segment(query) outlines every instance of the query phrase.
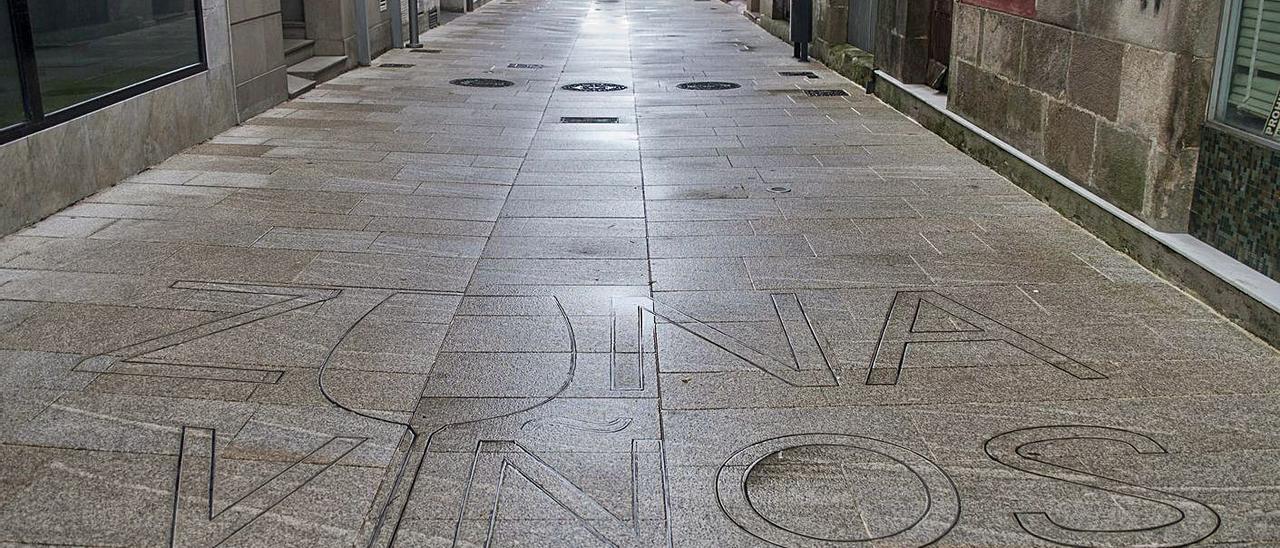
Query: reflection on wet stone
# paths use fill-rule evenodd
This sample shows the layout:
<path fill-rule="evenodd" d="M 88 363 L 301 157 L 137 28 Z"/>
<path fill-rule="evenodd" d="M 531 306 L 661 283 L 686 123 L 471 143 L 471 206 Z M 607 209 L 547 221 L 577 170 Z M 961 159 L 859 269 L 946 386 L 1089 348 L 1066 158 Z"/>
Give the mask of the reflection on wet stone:
<path fill-rule="evenodd" d="M 899 463 L 885 456 L 850 446 L 816 445 L 794 447 L 766 456 L 747 475 L 745 490 L 751 507 L 780 528 L 808 537 L 839 542 L 856 541 L 884 537 L 909 527 L 924 515 L 927 503 L 923 486 L 917 477 Z"/>

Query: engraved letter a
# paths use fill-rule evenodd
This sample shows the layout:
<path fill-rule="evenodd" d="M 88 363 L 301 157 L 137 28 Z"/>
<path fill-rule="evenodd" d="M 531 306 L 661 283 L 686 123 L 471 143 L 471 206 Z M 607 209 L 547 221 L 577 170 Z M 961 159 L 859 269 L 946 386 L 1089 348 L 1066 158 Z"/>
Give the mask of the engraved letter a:
<path fill-rule="evenodd" d="M 873 357 L 867 380 L 867 385 L 894 385 L 898 382 L 908 346 L 913 343 L 963 342 L 1002 342 L 1017 348 L 1039 360 L 1079 379 L 1102 379 L 1106 376 L 999 322 L 933 291 L 902 291 L 896 293 Z M 945 330 L 931 329 L 918 324 L 921 310 L 942 311 L 951 320 L 953 327 Z"/>

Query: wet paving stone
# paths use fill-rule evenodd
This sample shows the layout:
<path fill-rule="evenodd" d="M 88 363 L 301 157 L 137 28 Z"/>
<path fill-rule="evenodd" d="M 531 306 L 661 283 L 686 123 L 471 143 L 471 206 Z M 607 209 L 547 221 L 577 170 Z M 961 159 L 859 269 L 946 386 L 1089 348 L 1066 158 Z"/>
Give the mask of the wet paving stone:
<path fill-rule="evenodd" d="M 424 48 L 390 51 L 378 59 L 0 242 L 0 482 L 0 544 L 152 546 L 1040 546 L 1274 545 L 1280 542 L 1280 355 L 964 154 L 816 62 L 797 66 L 789 48 L 728 7 L 685 0 L 497 1 L 423 35 Z"/>

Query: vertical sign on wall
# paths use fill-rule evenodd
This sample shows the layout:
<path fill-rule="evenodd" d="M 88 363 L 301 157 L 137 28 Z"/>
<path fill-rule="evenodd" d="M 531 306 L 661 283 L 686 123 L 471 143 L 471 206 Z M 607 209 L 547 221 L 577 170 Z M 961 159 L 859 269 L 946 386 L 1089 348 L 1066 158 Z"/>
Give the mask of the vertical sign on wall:
<path fill-rule="evenodd" d="M 1280 92 L 1278 92 L 1276 99 L 1273 104 L 1273 107 L 1264 130 L 1264 135 L 1272 137 L 1276 137 L 1280 136 Z"/>

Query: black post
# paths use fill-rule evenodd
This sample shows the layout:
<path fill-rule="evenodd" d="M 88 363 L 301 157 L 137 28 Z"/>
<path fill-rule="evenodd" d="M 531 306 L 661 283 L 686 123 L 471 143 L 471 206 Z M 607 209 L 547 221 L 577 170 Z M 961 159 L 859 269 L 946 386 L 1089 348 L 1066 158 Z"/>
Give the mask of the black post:
<path fill-rule="evenodd" d="M 791 0 L 790 23 L 791 40 L 794 46 L 794 56 L 802 62 L 808 61 L 808 50 L 813 34 L 813 11 L 812 0 Z"/>
<path fill-rule="evenodd" d="M 408 4 L 410 13 L 409 26 L 409 34 L 408 47 L 413 48 L 421 48 L 422 44 L 420 40 L 421 31 L 419 17 L 419 0 L 408 0 Z"/>

